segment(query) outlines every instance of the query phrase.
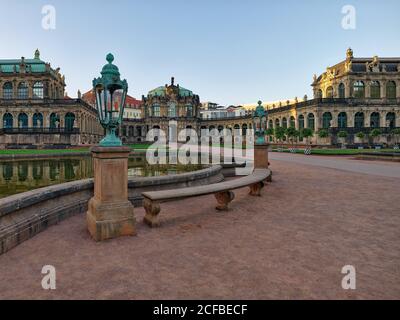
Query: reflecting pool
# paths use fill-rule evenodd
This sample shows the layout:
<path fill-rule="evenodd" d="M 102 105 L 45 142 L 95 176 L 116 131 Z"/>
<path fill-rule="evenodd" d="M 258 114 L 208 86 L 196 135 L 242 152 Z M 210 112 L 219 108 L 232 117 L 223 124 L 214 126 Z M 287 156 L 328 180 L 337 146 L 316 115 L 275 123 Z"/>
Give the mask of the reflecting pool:
<path fill-rule="evenodd" d="M 88 157 L 70 158 L 34 159 L 30 160 L 0 160 L 0 198 L 27 191 L 51 185 L 93 177 L 93 172 L 92 159 L 89 155 Z M 150 166 L 146 161 L 145 155 L 135 155 L 129 158 L 128 167 L 128 176 L 157 176 L 174 174 L 198 170 L 202 169 L 202 165 L 154 165 Z"/>

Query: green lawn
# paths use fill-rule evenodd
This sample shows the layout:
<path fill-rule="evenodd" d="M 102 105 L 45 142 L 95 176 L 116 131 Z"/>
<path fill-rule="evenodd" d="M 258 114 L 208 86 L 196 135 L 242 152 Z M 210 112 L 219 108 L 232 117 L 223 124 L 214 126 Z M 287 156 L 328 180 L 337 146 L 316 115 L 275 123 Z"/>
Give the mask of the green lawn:
<path fill-rule="evenodd" d="M 360 149 L 362 150 L 356 149 L 312 149 L 311 154 L 318 155 L 355 155 L 366 152 L 392 152 L 400 153 L 400 150 L 388 149 L 374 150 L 376 149 Z M 297 148 L 296 153 L 303 154 L 304 154 L 304 149 L 298 149 Z M 281 152 L 291 152 L 287 149 L 285 149 Z M 276 148 L 273 149 L 274 152 L 278 152 Z"/>

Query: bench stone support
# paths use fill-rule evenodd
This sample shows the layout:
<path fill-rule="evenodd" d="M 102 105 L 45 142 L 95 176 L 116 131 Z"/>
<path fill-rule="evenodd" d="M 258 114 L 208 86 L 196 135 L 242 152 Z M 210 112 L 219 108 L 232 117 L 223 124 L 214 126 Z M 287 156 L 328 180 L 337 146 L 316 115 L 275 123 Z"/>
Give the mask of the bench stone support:
<path fill-rule="evenodd" d="M 147 198 L 144 198 L 143 202 L 143 206 L 146 212 L 146 214 L 143 220 L 148 226 L 153 227 L 158 227 L 160 226 L 159 213 L 161 209 L 160 210 L 160 205 L 157 201 L 153 201 Z"/>
<path fill-rule="evenodd" d="M 228 204 L 233 200 L 235 195 L 234 194 L 232 191 L 225 191 L 221 192 L 215 193 L 215 197 L 218 203 L 218 204 L 216 207 L 216 209 L 221 211 L 226 210 L 228 210 Z"/>
<path fill-rule="evenodd" d="M 261 191 L 264 186 L 265 186 L 264 182 L 259 182 L 252 185 L 250 185 L 250 190 L 249 195 L 254 196 L 261 196 Z"/>

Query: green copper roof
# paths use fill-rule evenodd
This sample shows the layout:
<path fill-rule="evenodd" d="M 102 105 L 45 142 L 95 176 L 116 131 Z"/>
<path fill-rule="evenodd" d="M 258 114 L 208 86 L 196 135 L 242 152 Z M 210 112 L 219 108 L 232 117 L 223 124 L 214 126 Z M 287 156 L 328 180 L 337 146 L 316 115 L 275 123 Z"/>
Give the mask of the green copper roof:
<path fill-rule="evenodd" d="M 165 86 L 161 86 L 149 91 L 148 95 L 153 96 L 165 96 L 166 92 L 166 88 Z M 193 96 L 193 92 L 190 90 L 186 89 L 182 87 L 179 87 L 179 95 L 182 96 Z"/>
<path fill-rule="evenodd" d="M 40 60 L 40 54 L 39 50 L 36 50 L 34 55 L 34 59 L 25 59 L 23 60 L 28 69 L 32 71 L 32 73 L 42 73 L 46 71 L 46 65 L 44 61 Z M 15 66 L 15 70 L 18 74 L 20 71 L 20 65 L 22 62 L 22 58 L 20 59 L 0 59 L 0 68 L 1 72 L 6 73 L 12 73 L 14 72 L 14 68 Z"/>

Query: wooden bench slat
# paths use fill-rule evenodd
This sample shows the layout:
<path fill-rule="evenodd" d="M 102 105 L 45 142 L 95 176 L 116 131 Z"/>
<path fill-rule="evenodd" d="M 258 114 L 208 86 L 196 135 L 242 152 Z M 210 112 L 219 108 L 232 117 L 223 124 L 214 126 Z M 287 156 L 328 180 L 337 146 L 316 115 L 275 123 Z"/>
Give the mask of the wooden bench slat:
<path fill-rule="evenodd" d="M 270 176 L 271 172 L 269 169 L 255 169 L 252 174 L 244 177 L 233 180 L 221 182 L 215 184 L 170 190 L 145 192 L 141 194 L 144 196 L 144 197 L 154 201 L 159 201 L 166 200 L 183 198 L 195 196 L 205 195 L 217 193 L 222 191 L 238 189 L 264 180 Z"/>

